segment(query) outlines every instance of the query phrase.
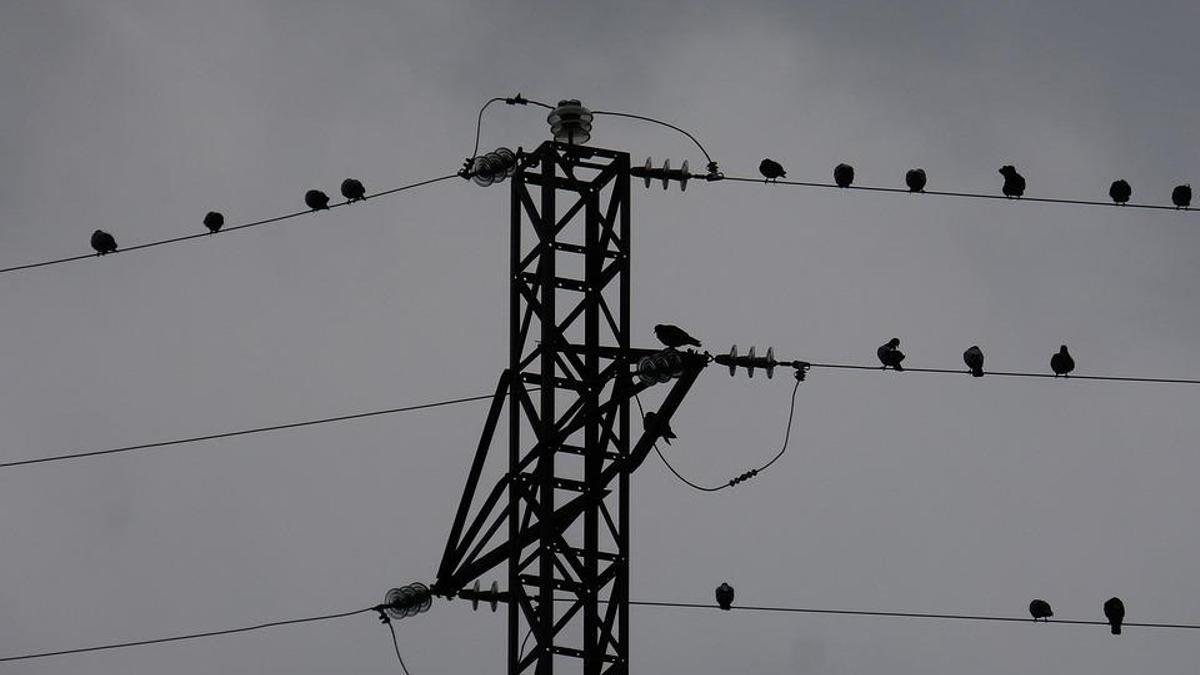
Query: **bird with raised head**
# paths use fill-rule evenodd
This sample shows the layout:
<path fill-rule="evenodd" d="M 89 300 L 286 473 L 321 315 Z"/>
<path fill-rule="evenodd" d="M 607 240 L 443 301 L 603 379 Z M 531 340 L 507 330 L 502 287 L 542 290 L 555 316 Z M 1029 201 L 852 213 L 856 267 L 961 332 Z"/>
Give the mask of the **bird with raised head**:
<path fill-rule="evenodd" d="M 727 583 L 723 582 L 715 590 L 715 598 L 720 608 L 724 610 L 729 610 L 734 600 L 735 592 L 732 586 Z"/>
<path fill-rule="evenodd" d="M 906 184 L 910 192 L 918 193 L 923 191 L 927 183 L 927 179 L 926 172 L 920 168 L 915 168 L 907 171 L 905 177 Z"/>
<path fill-rule="evenodd" d="M 220 231 L 224 224 L 224 216 L 219 212 L 209 211 L 204 218 L 203 223 L 210 232 L 213 233 Z"/>
<path fill-rule="evenodd" d="M 775 181 L 782 177 L 786 177 L 786 172 L 781 164 L 768 158 L 764 158 L 760 163 L 759 168 L 760 174 L 764 176 L 765 181 Z"/>
<path fill-rule="evenodd" d="M 347 178 L 341 184 L 340 189 L 343 196 L 350 202 L 360 201 L 366 199 L 364 186 L 359 180 L 352 178 Z"/>
<path fill-rule="evenodd" d="M 1110 184 L 1109 195 L 1115 204 L 1120 205 L 1124 205 L 1131 199 L 1132 189 L 1128 182 L 1122 179 L 1119 179 Z"/>
<path fill-rule="evenodd" d="M 1024 193 L 1026 186 L 1026 179 L 1017 171 L 1013 165 L 1004 165 L 999 169 L 999 173 L 1004 177 L 1004 182 L 1002 187 L 1002 191 L 1005 196 L 1011 198 L 1020 198 Z"/>
<path fill-rule="evenodd" d="M 1181 184 L 1174 188 L 1171 195 L 1172 201 L 1175 206 L 1180 209 L 1189 207 L 1192 199 L 1192 190 L 1189 184 Z"/>
<path fill-rule="evenodd" d="M 687 345 L 693 345 L 697 347 L 701 347 L 700 341 L 691 336 L 684 330 L 674 325 L 666 324 L 659 324 L 654 327 L 654 331 L 656 338 L 666 346 L 672 348 L 678 348 Z"/>
<path fill-rule="evenodd" d="M 1055 377 L 1061 376 L 1066 377 L 1075 369 L 1075 361 L 1069 353 L 1066 345 L 1061 345 L 1060 350 L 1051 357 L 1050 364 L 1052 370 L 1055 374 Z"/>
<path fill-rule="evenodd" d="M 904 371 L 901 363 L 906 356 L 898 349 L 900 342 L 900 338 L 893 338 L 877 349 L 877 356 L 885 369 L 890 367 L 897 371 Z"/>
<path fill-rule="evenodd" d="M 96 229 L 92 235 L 90 240 L 91 246 L 97 253 L 100 256 L 116 251 L 118 247 L 114 237 L 110 234 L 102 230 Z"/>
<path fill-rule="evenodd" d="M 1047 621 L 1053 614 L 1050 604 L 1046 601 L 1041 599 L 1035 599 L 1029 603 L 1029 611 L 1032 617 L 1035 622 L 1039 620 Z"/>
<path fill-rule="evenodd" d="M 1123 621 L 1125 616 L 1125 608 L 1123 603 L 1118 597 L 1112 597 L 1104 603 L 1103 608 L 1104 613 L 1110 624 L 1112 635 L 1120 635 Z"/>
<path fill-rule="evenodd" d="M 330 198 L 323 191 L 313 189 L 307 191 L 305 195 L 305 203 L 312 211 L 321 210 L 325 210 L 329 209 L 328 203 Z"/>
<path fill-rule="evenodd" d="M 963 352 L 963 358 L 966 365 L 971 372 L 973 377 L 983 377 L 984 354 L 978 345 L 974 345 Z"/>
<path fill-rule="evenodd" d="M 835 183 L 838 187 L 845 188 L 850 187 L 854 180 L 855 174 L 854 168 L 850 165 L 845 163 L 840 163 L 835 166 L 833 174 Z"/>

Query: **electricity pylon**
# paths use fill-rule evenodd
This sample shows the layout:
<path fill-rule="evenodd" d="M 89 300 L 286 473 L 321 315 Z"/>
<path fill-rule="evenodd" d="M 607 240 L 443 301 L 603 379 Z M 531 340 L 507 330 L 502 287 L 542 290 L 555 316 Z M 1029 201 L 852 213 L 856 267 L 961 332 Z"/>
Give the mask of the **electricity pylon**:
<path fill-rule="evenodd" d="M 509 365 L 499 380 L 432 591 L 436 595 L 507 602 L 508 674 L 552 675 L 556 663 L 581 664 L 584 675 L 629 673 L 629 477 L 652 449 L 658 434 L 630 418 L 630 399 L 656 382 L 674 381 L 656 414 L 660 425 L 666 425 L 709 358 L 690 352 L 637 349 L 630 346 L 630 266 L 633 235 L 630 216 L 630 162 L 628 153 L 549 141 L 531 153 L 519 153 L 512 168 L 511 206 Z M 506 399 L 508 404 L 508 472 L 477 502 L 477 490 Z M 507 589 L 500 592 L 473 591 L 465 586 L 507 561 Z M 638 361 L 667 363 L 669 372 L 657 371 L 657 377 L 634 377 Z M 522 635 L 527 629 L 530 644 L 522 654 Z"/>

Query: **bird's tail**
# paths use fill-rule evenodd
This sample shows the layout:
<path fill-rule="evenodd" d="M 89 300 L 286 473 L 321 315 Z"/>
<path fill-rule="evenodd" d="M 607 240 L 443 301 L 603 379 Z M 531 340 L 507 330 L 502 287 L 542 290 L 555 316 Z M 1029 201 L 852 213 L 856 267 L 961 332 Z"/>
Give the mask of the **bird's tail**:
<path fill-rule="evenodd" d="M 976 369 L 972 369 L 972 376 L 975 377 L 983 377 L 984 374 L 982 368 L 974 368 Z"/>
<path fill-rule="evenodd" d="M 1118 623 L 1111 626 L 1111 633 L 1114 635 L 1121 635 L 1121 627 Z"/>

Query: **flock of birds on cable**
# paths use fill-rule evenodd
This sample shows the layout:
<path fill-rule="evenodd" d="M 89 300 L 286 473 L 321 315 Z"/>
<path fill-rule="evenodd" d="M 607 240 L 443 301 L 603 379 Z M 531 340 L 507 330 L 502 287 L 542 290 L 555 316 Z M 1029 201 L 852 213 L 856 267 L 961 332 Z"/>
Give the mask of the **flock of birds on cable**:
<path fill-rule="evenodd" d="M 655 337 L 666 346 L 673 349 L 689 346 L 701 347 L 700 341 L 690 335 L 683 329 L 671 324 L 657 324 L 654 329 Z M 906 356 L 899 348 L 900 338 L 892 338 L 877 348 L 876 354 L 884 370 L 891 368 L 896 371 L 903 371 L 903 362 Z M 1075 362 L 1066 345 L 1061 345 L 1058 351 L 1050 357 L 1050 367 L 1056 377 L 1060 376 L 1067 377 L 1075 368 Z M 984 377 L 984 353 L 978 345 L 973 345 L 963 352 L 963 360 L 971 375 L 975 377 Z"/>
<path fill-rule="evenodd" d="M 1023 197 L 1026 187 L 1026 180 L 1013 165 L 1004 165 L 998 171 L 1003 177 L 1002 193 L 1006 198 L 1015 199 Z M 1132 196 L 1132 187 L 1125 179 L 1118 179 L 1111 183 L 1108 194 L 1116 205 L 1126 205 Z M 760 161 L 759 170 L 765 182 L 772 182 L 787 176 L 780 162 L 767 158 Z M 910 192 L 917 193 L 923 192 L 927 184 L 927 175 L 923 168 L 912 168 L 905 173 L 905 184 Z M 835 186 L 848 189 L 853 184 L 855 176 L 854 168 L 850 164 L 842 163 L 835 167 L 833 173 Z M 1192 191 L 1189 183 L 1175 186 L 1171 194 L 1172 203 L 1179 209 L 1190 207 L 1192 198 Z"/>
<path fill-rule="evenodd" d="M 1124 603 L 1120 598 L 1112 597 L 1103 603 L 1103 612 L 1110 626 L 1112 635 L 1120 635 L 1125 615 Z M 1049 603 L 1042 599 L 1035 599 L 1029 603 L 1029 612 L 1034 622 L 1040 621 L 1047 622 L 1054 615 Z M 735 594 L 734 588 L 724 581 L 715 590 L 715 596 L 718 606 L 724 610 L 731 610 Z"/>
<path fill-rule="evenodd" d="M 98 229 L 91 235 L 91 245 L 98 255 L 105 255 L 117 250 L 118 246 L 114 236 L 107 232 Z M 341 194 L 350 203 L 367 199 L 365 188 L 362 182 L 353 178 L 347 178 L 340 186 Z M 328 210 L 330 198 L 327 194 L 319 190 L 311 189 L 304 194 L 304 202 L 311 211 Z M 216 234 L 223 228 L 225 221 L 223 213 L 215 211 L 209 211 L 203 219 L 203 223 L 210 233 Z"/>
<path fill-rule="evenodd" d="M 1026 181 L 1013 165 L 1006 165 L 998 169 L 1004 180 L 1001 190 L 1004 196 L 1015 199 L 1024 196 Z M 119 249 L 113 234 L 98 229 L 92 234 L 91 245 L 98 255 L 105 255 Z M 765 182 L 773 182 L 787 175 L 780 162 L 767 158 L 760 161 L 759 170 Z M 1124 205 L 1129 202 L 1133 190 L 1127 181 L 1120 179 L 1112 182 L 1108 194 L 1116 205 Z M 354 178 L 347 178 L 341 185 L 341 193 L 350 203 L 366 199 L 364 185 Z M 922 168 L 916 168 L 906 171 L 905 182 L 909 191 L 915 193 L 924 192 L 927 182 L 927 174 Z M 851 188 L 855 175 L 854 167 L 842 162 L 836 166 L 833 173 L 835 184 L 842 188 Z M 322 191 L 314 189 L 305 192 L 305 203 L 312 211 L 328 210 L 329 197 Z M 1189 184 L 1181 184 L 1174 188 L 1171 195 L 1173 204 L 1180 209 L 1190 207 L 1193 192 Z M 224 216 L 220 212 L 209 211 L 203 219 L 203 224 L 212 233 L 219 232 L 224 225 Z"/>

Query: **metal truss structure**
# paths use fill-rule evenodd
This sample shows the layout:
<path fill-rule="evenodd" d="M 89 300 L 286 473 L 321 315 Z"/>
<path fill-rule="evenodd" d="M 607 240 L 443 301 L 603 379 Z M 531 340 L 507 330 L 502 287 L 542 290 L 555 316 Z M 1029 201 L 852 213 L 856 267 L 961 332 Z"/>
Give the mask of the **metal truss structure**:
<path fill-rule="evenodd" d="M 630 404 L 633 397 L 654 383 L 633 376 L 637 361 L 662 352 L 630 347 L 630 161 L 627 153 L 548 141 L 531 153 L 518 155 L 511 188 L 510 362 L 498 384 L 432 591 L 439 596 L 478 599 L 482 594 L 465 587 L 501 564 L 508 564 L 507 590 L 490 596 L 508 603 L 508 674 L 551 675 L 556 665 L 581 664 L 584 675 L 621 674 L 629 672 L 629 477 L 650 452 L 657 437 L 654 429 L 631 431 Z M 664 425 L 668 422 L 708 360 L 703 354 L 678 352 L 670 390 L 656 413 Z M 506 400 L 509 404 L 507 473 L 485 494 L 476 494 Z"/>

